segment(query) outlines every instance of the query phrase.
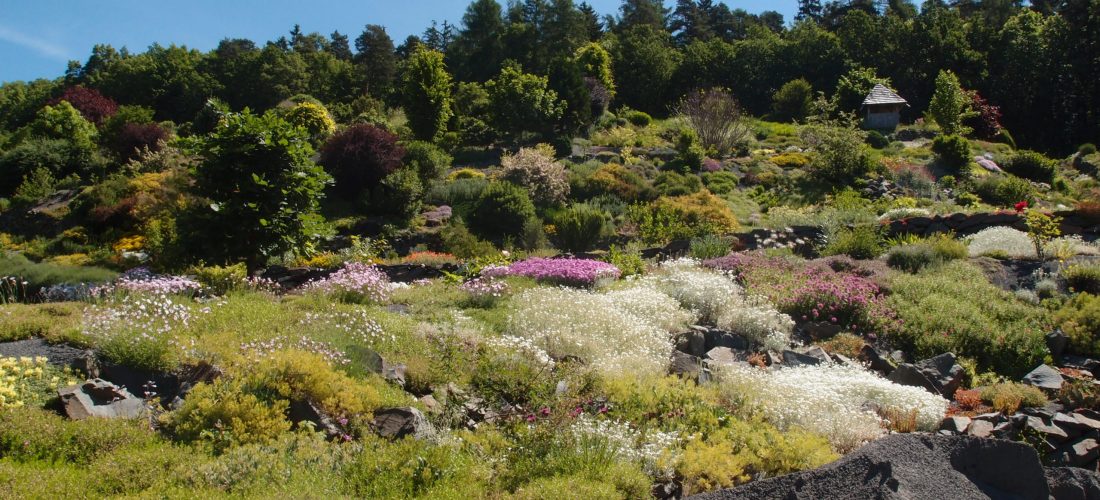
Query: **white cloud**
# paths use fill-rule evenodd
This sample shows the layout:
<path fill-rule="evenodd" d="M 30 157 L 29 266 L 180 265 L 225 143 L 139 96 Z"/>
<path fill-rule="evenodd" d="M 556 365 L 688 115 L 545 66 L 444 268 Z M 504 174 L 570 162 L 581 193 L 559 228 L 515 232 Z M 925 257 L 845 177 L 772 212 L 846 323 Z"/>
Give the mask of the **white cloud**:
<path fill-rule="evenodd" d="M 66 61 L 70 59 L 68 49 L 49 41 L 40 39 L 12 29 L 0 24 L 0 41 L 6 41 L 35 51 L 44 56 L 59 60 Z"/>

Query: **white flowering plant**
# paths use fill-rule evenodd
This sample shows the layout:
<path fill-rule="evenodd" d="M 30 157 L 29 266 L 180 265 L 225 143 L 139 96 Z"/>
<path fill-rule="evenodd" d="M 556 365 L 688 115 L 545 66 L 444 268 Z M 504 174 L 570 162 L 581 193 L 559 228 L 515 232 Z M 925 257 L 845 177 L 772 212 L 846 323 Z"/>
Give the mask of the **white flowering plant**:
<path fill-rule="evenodd" d="M 939 425 L 947 409 L 948 401 L 921 388 L 895 384 L 861 367 L 832 364 L 823 364 L 767 371 L 741 366 L 723 366 L 720 373 L 720 387 L 730 398 L 763 413 L 772 422 L 781 428 L 799 427 L 825 436 L 838 451 L 848 451 L 884 434 L 891 423 L 885 420 L 882 414 L 913 415 L 917 430 L 933 431 Z"/>

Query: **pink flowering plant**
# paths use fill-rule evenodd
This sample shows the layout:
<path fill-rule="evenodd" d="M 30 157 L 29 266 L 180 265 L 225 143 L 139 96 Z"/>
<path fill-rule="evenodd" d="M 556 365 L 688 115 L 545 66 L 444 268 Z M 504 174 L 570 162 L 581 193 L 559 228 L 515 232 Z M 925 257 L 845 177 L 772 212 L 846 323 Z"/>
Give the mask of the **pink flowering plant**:
<path fill-rule="evenodd" d="M 485 277 L 523 276 L 542 282 L 561 285 L 583 287 L 592 287 L 606 281 L 613 281 L 621 275 L 621 271 L 613 265 L 605 262 L 587 259 L 551 259 L 534 257 L 505 266 L 491 266 L 482 269 L 481 275 Z"/>
<path fill-rule="evenodd" d="M 462 283 L 459 288 L 467 293 L 469 303 L 476 307 L 491 307 L 508 293 L 510 289 L 507 283 L 499 279 L 488 277 L 478 277 Z"/>
<path fill-rule="evenodd" d="M 303 291 L 308 293 L 313 292 L 333 297 L 343 302 L 354 303 L 384 303 L 389 299 L 391 286 L 388 276 L 375 266 L 357 262 L 347 262 L 342 268 L 325 278 L 312 281 L 303 286 Z"/>
<path fill-rule="evenodd" d="M 157 275 L 144 266 L 128 270 L 112 283 L 91 289 L 92 297 L 103 297 L 114 294 L 142 293 L 156 295 L 182 295 L 192 297 L 199 294 L 203 288 L 202 284 L 195 280 L 185 276 Z"/>
<path fill-rule="evenodd" d="M 704 262 L 706 266 L 730 272 L 744 286 L 753 292 L 768 297 L 778 309 L 798 321 L 830 322 L 856 333 L 879 335 L 892 331 L 900 325 L 895 313 L 887 306 L 885 297 L 878 285 L 866 278 L 843 272 L 838 272 L 824 266 L 801 264 L 781 258 L 771 258 L 758 253 L 739 253 Z"/>

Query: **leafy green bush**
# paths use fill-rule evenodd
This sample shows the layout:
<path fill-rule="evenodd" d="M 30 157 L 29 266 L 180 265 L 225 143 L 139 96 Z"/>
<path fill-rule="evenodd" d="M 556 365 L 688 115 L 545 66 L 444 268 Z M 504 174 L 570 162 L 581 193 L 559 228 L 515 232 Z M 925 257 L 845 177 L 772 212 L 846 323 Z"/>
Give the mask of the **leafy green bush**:
<path fill-rule="evenodd" d="M 589 250 L 603 238 L 607 232 L 607 216 L 602 210 L 585 204 L 574 204 L 554 217 L 555 239 L 559 248 L 574 253 L 583 252 Z"/>
<path fill-rule="evenodd" d="M 1069 266 L 1061 272 L 1062 278 L 1066 280 L 1067 286 L 1072 290 L 1079 293 L 1083 292 L 1095 295 L 1100 295 L 1100 265 L 1079 263 Z"/>
<path fill-rule="evenodd" d="M 1088 356 L 1094 356 L 1100 354 L 1100 297 L 1086 293 L 1079 293 L 1060 307 L 1053 315 L 1053 319 L 1069 337 L 1071 346 L 1075 352 Z"/>
<path fill-rule="evenodd" d="M 259 117 L 247 112 L 228 115 L 214 133 L 200 140 L 196 151 L 204 160 L 194 171 L 192 193 L 205 201 L 197 204 L 193 241 L 189 239 L 195 259 L 207 258 L 209 262 L 224 263 L 244 260 L 251 269 L 259 267 L 268 257 L 301 250 L 317 236 L 316 225 L 320 198 L 331 177 L 312 160 L 313 151 L 302 128 L 291 125 L 271 112 Z"/>
<path fill-rule="evenodd" d="M 507 237 L 513 237 L 517 236 L 524 223 L 528 220 L 535 217 L 535 208 L 527 192 L 524 188 L 505 182 L 495 182 L 488 185 L 472 208 L 469 218 L 470 229 L 477 235 L 493 240 L 500 241 Z"/>
<path fill-rule="evenodd" d="M 811 84 L 803 77 L 786 83 L 772 95 L 772 109 L 778 120 L 787 121 L 793 121 L 802 120 L 808 115 L 813 97 L 813 90 Z"/>
<path fill-rule="evenodd" d="M 457 445 L 438 445 L 418 439 L 406 439 L 389 442 L 377 437 L 371 437 L 367 439 L 368 452 L 360 453 L 346 468 L 342 475 L 352 496 L 363 498 L 475 498 L 481 496 L 489 480 L 488 465 L 472 453 L 467 452 Z"/>
<path fill-rule="evenodd" d="M 622 272 L 621 277 L 640 275 L 645 271 L 646 266 L 645 261 L 638 250 L 633 248 L 621 249 L 612 244 L 603 260 L 617 267 Z"/>
<path fill-rule="evenodd" d="M 600 167 L 585 180 L 578 194 L 582 194 L 592 197 L 603 194 L 609 194 L 614 195 L 628 202 L 650 200 L 656 197 L 656 192 L 645 178 L 633 170 L 618 164 L 608 164 Z"/>
<path fill-rule="evenodd" d="M 1093 154 L 1097 152 L 1097 145 L 1090 143 L 1086 143 L 1081 145 L 1080 145 L 1077 151 L 1079 156 L 1087 156 Z"/>
<path fill-rule="evenodd" d="M 1057 163 L 1047 158 L 1040 153 L 1032 151 L 1018 151 L 1005 163 L 1004 168 L 1007 172 L 1022 178 L 1045 183 L 1052 183 L 1054 179 L 1057 167 Z"/>
<path fill-rule="evenodd" d="M 969 142 L 964 137 L 957 135 L 939 135 L 932 141 L 932 150 L 939 158 L 941 162 L 957 171 L 968 164 L 971 160 Z"/>
<path fill-rule="evenodd" d="M 725 234 L 734 231 L 739 226 L 727 203 L 704 189 L 694 194 L 675 197 L 662 197 L 650 205 L 632 207 L 628 215 L 639 226 L 639 235 L 645 243 L 664 244 L 674 240 L 683 239 L 714 233 Z"/>
<path fill-rule="evenodd" d="M 403 144 L 405 151 L 403 161 L 406 167 L 413 169 L 418 175 L 421 181 L 425 186 L 442 177 L 454 159 L 440 148 L 431 143 L 423 141 L 410 141 Z"/>
<path fill-rule="evenodd" d="M 690 129 L 683 129 L 680 133 L 677 139 L 676 146 L 678 157 L 682 170 L 689 172 L 694 172 L 701 169 L 705 156 L 705 151 L 699 142 L 697 135 Z"/>
<path fill-rule="evenodd" d="M 647 113 L 635 110 L 628 109 L 626 110 L 620 111 L 619 116 L 627 120 L 631 124 L 638 127 L 647 127 L 652 121 L 652 117 Z"/>
<path fill-rule="evenodd" d="M 1034 188 L 1026 180 L 1010 175 L 1003 176 L 991 176 L 979 182 L 975 187 L 974 191 L 982 200 L 992 205 L 1006 207 L 1011 206 L 1021 201 L 1034 202 Z"/>
<path fill-rule="evenodd" d="M 810 158 L 801 153 L 781 153 L 781 154 L 773 156 L 769 159 L 770 162 L 784 169 L 798 169 L 803 168 L 810 164 Z"/>
<path fill-rule="evenodd" d="M 979 269 L 963 261 L 954 261 L 941 266 L 928 268 L 917 274 L 898 275 L 891 280 L 889 303 L 901 321 L 893 337 L 900 347 L 907 349 L 919 360 L 949 351 L 975 360 L 981 369 L 991 369 L 1008 376 L 1021 376 L 1045 360 L 1048 353 L 1043 337 L 1048 328 L 1043 310 L 1016 300 L 1015 296 L 990 284 Z"/>
<path fill-rule="evenodd" d="M 865 177 L 877 168 L 864 141 L 865 136 L 863 132 L 851 128 L 815 125 L 804 127 L 801 133 L 803 140 L 816 151 L 811 163 L 812 170 L 816 178 L 831 185 L 838 183 L 847 183 Z"/>
<path fill-rule="evenodd" d="M 707 172 L 702 174 L 702 179 L 707 189 L 716 194 L 723 195 L 734 191 L 738 184 L 739 180 L 732 172 L 720 171 L 718 172 Z"/>
<path fill-rule="evenodd" d="M 881 232 L 878 227 L 864 225 L 848 229 L 842 229 L 830 237 L 827 245 L 822 250 L 822 255 L 847 255 L 857 259 L 872 259 L 877 257 L 882 253 L 884 245 Z"/>
<path fill-rule="evenodd" d="M 372 213 L 394 216 L 402 221 L 407 221 L 419 213 L 422 206 L 424 187 L 417 172 L 410 167 L 403 167 L 387 176 L 381 183 L 373 188 L 366 199 Z"/>

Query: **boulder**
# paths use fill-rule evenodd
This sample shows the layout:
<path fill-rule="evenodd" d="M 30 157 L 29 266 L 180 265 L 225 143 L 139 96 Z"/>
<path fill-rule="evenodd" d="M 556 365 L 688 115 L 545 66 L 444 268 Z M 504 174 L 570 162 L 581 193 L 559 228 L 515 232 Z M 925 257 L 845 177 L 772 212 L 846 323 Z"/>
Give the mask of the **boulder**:
<path fill-rule="evenodd" d="M 383 378 L 400 386 L 404 387 L 406 380 L 406 365 L 390 363 L 374 350 L 360 346 L 352 346 L 347 349 L 347 354 L 351 359 L 353 363 L 361 365 L 368 370 L 376 374 L 383 376 Z"/>
<path fill-rule="evenodd" d="M 1068 433 L 1059 427 L 1038 417 L 1028 416 L 1026 422 L 1027 429 L 1041 436 L 1049 442 L 1054 443 L 1058 443 L 1063 442 L 1069 439 Z"/>
<path fill-rule="evenodd" d="M 1068 336 L 1060 329 L 1055 329 L 1045 335 L 1046 344 L 1051 354 L 1052 358 L 1056 361 L 1060 361 L 1069 341 Z"/>
<path fill-rule="evenodd" d="M 1043 389 L 1055 391 L 1060 390 L 1064 382 L 1061 372 L 1051 366 L 1043 364 L 1039 366 L 1023 377 L 1022 383 Z"/>
<path fill-rule="evenodd" d="M 961 384 L 963 375 L 963 368 L 955 362 L 955 356 L 951 353 L 945 353 L 913 364 L 903 363 L 887 377 L 890 381 L 903 385 L 922 387 L 935 394 L 939 394 L 950 399 Z"/>
<path fill-rule="evenodd" d="M 701 327 L 705 337 L 704 346 L 705 352 L 716 347 L 727 347 L 738 350 L 745 350 L 750 347 L 747 339 L 739 334 L 718 329 Z"/>
<path fill-rule="evenodd" d="M 1069 414 L 1059 412 L 1055 414 L 1051 421 L 1052 425 L 1056 426 L 1065 432 L 1069 438 L 1076 437 L 1093 429 L 1084 423 L 1078 420 Z"/>
<path fill-rule="evenodd" d="M 895 365 L 885 357 L 883 357 L 872 345 L 866 344 L 862 347 L 860 354 L 860 360 L 867 364 L 870 369 L 884 375 L 888 375 L 895 369 Z"/>
<path fill-rule="evenodd" d="M 990 172 L 1001 173 L 1004 171 L 996 163 L 991 160 L 984 157 L 976 157 L 975 162 L 984 169 Z"/>
<path fill-rule="evenodd" d="M 702 370 L 702 360 L 695 356 L 678 351 L 673 351 L 669 368 L 669 373 L 673 375 L 685 376 L 696 380 Z"/>
<path fill-rule="evenodd" d="M 410 407 L 403 407 L 379 410 L 375 412 L 373 424 L 376 431 L 382 437 L 397 439 L 410 435 L 418 439 L 427 438 L 434 434 L 434 430 L 426 418 L 418 409 Z"/>
<path fill-rule="evenodd" d="M 822 348 L 818 346 L 812 346 L 805 349 L 799 350 L 801 354 L 809 356 L 816 358 L 825 363 L 832 362 L 832 359 L 826 351 Z"/>
<path fill-rule="evenodd" d="M 333 419 L 318 406 L 311 401 L 305 400 L 297 400 L 290 403 L 288 418 L 297 426 L 301 426 L 306 422 L 312 423 L 314 429 L 324 433 L 328 439 L 334 439 L 347 435 L 337 424 Z"/>
<path fill-rule="evenodd" d="M 97 378 L 89 380 L 82 384 L 73 385 L 57 390 L 65 414 L 71 419 L 78 420 L 91 417 L 114 418 L 139 418 L 146 412 L 144 401 L 134 396 L 127 390 L 112 383 Z"/>
<path fill-rule="evenodd" d="M 1083 426 L 1087 427 L 1089 430 L 1094 431 L 1100 430 L 1100 419 L 1094 418 L 1097 415 L 1092 415 L 1080 410 L 1069 415 L 1073 417 L 1073 419 Z"/>
<path fill-rule="evenodd" d="M 808 354 L 804 354 L 790 350 L 784 350 L 782 354 L 782 365 L 785 367 L 794 367 L 806 365 L 817 365 L 824 362 L 822 359 Z"/>
<path fill-rule="evenodd" d="M 701 357 L 707 352 L 706 345 L 706 335 L 705 330 L 702 331 L 692 328 L 678 336 L 676 340 L 676 350 L 695 356 Z"/>
<path fill-rule="evenodd" d="M 1022 443 L 968 437 L 909 434 L 894 434 L 871 443 L 828 465 L 815 469 L 757 481 L 736 488 L 689 497 L 702 500 L 797 499 L 831 500 L 836 499 L 965 499 L 1007 498 L 1048 500 L 1050 493 L 1044 469 L 1035 450 Z"/>
<path fill-rule="evenodd" d="M 1052 456 L 1051 461 L 1056 464 L 1066 465 L 1079 467 L 1088 465 L 1096 460 L 1100 455 L 1100 444 L 1095 438 L 1085 437 L 1071 442 L 1059 449 L 1057 453 Z"/>
<path fill-rule="evenodd" d="M 1047 482 L 1050 489 L 1051 498 L 1059 500 L 1087 500 L 1100 499 L 1100 476 L 1094 471 L 1070 467 L 1046 467 L 1045 472 Z"/>

